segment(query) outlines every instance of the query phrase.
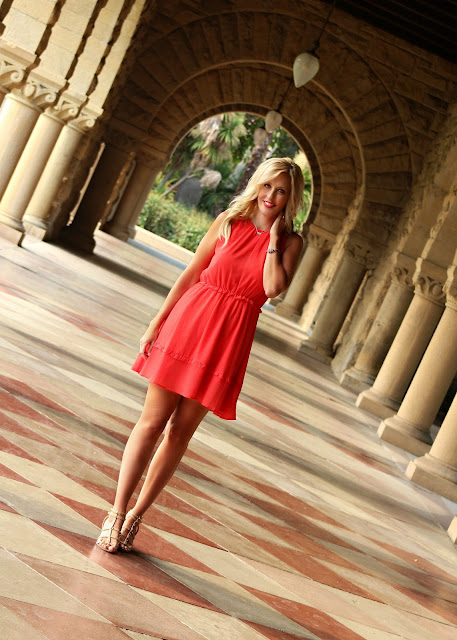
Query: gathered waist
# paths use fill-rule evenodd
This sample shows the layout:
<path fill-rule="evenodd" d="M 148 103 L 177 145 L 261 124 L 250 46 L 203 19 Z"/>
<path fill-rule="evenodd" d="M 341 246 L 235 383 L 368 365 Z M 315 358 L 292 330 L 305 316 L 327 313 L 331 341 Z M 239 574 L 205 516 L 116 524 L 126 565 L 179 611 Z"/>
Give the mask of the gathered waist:
<path fill-rule="evenodd" d="M 253 307 L 257 307 L 259 314 L 261 310 L 259 306 L 253 299 L 238 293 L 226 288 L 222 287 L 203 281 L 199 281 L 197 284 L 202 286 L 208 289 L 221 293 L 234 299 L 243 301 L 247 303 Z"/>

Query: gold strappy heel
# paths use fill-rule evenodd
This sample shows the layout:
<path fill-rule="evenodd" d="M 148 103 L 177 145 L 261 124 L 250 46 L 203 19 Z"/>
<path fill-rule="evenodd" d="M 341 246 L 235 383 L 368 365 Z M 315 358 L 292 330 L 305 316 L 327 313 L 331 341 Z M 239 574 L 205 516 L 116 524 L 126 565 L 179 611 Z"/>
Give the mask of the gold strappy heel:
<path fill-rule="evenodd" d="M 103 522 L 101 532 L 95 544 L 108 553 L 115 553 L 119 547 L 120 541 L 120 536 L 122 525 L 125 519 L 125 513 L 119 512 L 112 508 L 108 513 Z M 113 520 L 110 524 L 106 525 L 108 518 L 113 518 Z"/>
<path fill-rule="evenodd" d="M 131 525 L 129 527 L 123 526 L 119 538 L 119 545 L 120 549 L 126 552 L 130 552 L 132 550 L 134 538 L 138 532 L 140 525 L 142 521 L 142 516 L 137 516 L 132 509 L 126 515 L 125 519 L 133 518 Z"/>

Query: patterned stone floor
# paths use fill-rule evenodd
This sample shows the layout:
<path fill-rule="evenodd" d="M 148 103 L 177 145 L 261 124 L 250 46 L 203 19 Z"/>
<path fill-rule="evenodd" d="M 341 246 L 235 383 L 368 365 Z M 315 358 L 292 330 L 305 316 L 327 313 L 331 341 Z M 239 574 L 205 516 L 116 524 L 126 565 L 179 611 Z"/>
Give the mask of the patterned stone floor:
<path fill-rule="evenodd" d="M 141 408 L 146 382 L 129 370 L 141 332 L 179 270 L 177 266 L 99 232 L 95 256 L 82 257 L 51 245 L 27 240 L 23 249 L 0 242 L 0 634 L 3 640 L 128 640 L 289 640 L 308 637 L 324 640 L 454 640 L 457 636 L 457 550 L 445 532 L 457 506 L 410 483 L 403 474 L 409 456 L 376 438 L 377 421 L 354 407 L 354 395 L 338 386 L 329 369 L 261 334 L 253 349 L 236 422 L 225 422 L 210 415 L 199 428 L 175 477 L 148 514 L 132 554 L 107 555 L 93 545 L 100 524 L 112 500 L 123 446 Z"/>

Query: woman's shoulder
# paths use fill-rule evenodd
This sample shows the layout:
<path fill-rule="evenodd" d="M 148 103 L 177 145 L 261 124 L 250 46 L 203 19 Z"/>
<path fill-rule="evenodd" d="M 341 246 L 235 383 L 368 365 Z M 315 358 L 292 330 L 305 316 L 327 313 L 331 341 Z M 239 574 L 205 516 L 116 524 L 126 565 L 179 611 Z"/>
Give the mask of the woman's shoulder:
<path fill-rule="evenodd" d="M 298 250 L 299 249 L 301 250 L 303 246 L 303 240 L 302 236 L 294 231 L 291 232 L 291 233 L 286 236 L 285 243 L 285 249 L 289 247 L 293 247 Z"/>

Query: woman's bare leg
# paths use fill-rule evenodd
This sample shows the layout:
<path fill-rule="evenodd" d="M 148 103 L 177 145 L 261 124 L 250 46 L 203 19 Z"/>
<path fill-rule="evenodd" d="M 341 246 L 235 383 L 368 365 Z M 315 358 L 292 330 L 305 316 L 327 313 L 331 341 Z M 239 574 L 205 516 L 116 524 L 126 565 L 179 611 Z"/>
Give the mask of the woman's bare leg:
<path fill-rule="evenodd" d="M 181 397 L 180 395 L 150 383 L 141 415 L 130 435 L 123 454 L 113 509 L 120 513 L 125 513 L 128 503 L 136 488 L 149 461 L 154 448 L 170 417 L 173 413 Z M 113 532 L 110 538 L 106 536 L 96 542 L 107 551 L 114 551 L 117 545 L 118 533 Z M 116 519 L 110 515 L 103 526 L 109 527 Z"/>
<path fill-rule="evenodd" d="M 150 464 L 146 478 L 135 505 L 132 510 L 136 516 L 142 516 L 151 505 L 172 477 L 187 448 L 189 442 L 208 410 L 196 401 L 182 397 L 171 417 L 164 435 L 164 439 L 159 446 Z M 124 534 L 128 531 L 133 516 L 128 516 L 125 521 L 123 529 Z"/>

